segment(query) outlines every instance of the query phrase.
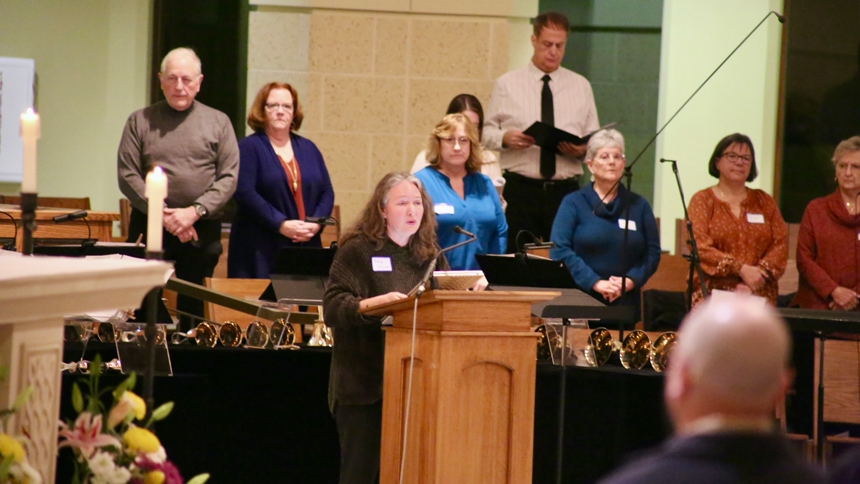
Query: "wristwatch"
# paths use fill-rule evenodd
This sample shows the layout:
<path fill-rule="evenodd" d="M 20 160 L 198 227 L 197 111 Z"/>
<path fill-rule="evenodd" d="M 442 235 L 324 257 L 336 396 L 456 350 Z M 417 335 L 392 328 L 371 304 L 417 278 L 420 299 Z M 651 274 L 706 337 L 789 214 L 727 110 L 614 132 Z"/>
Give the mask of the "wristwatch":
<path fill-rule="evenodd" d="M 208 213 L 208 211 L 205 206 L 202 205 L 202 204 L 197 203 L 193 204 L 194 209 L 195 208 L 197 215 L 201 218 L 205 217 Z"/>

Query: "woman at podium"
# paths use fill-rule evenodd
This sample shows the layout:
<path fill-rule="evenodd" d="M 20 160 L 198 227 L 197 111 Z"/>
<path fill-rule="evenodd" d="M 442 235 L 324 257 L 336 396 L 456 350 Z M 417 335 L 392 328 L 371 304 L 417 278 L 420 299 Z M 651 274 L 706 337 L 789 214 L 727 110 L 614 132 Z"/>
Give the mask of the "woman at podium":
<path fill-rule="evenodd" d="M 279 249 L 288 246 L 321 247 L 320 224 L 305 222 L 306 217 L 329 217 L 333 208 L 334 194 L 322 154 L 313 142 L 293 132 L 301 127 L 303 114 L 296 90 L 290 84 L 271 82 L 260 89 L 249 111 L 247 123 L 255 132 L 240 142 L 240 166 L 235 199 L 237 208 L 230 235 L 228 266 L 228 276 L 232 278 L 268 278 Z"/>
<path fill-rule="evenodd" d="M 804 308 L 814 309 L 855 310 L 858 305 L 858 292 L 860 288 L 860 255 L 850 248 L 857 246 L 860 232 L 860 211 L 857 206 L 860 195 L 860 136 L 854 136 L 841 142 L 836 148 L 832 159 L 835 169 L 837 188 L 833 194 L 813 200 L 806 208 L 799 229 L 796 258 L 800 278 L 798 290 L 791 304 Z"/>
<path fill-rule="evenodd" d="M 552 227 L 551 240 L 556 245 L 550 252 L 551 259 L 564 261 L 577 285 L 584 291 L 607 304 L 633 306 L 639 312 L 640 289 L 658 268 L 661 250 L 656 222 L 648 200 L 629 191 L 619 182 L 625 168 L 624 139 L 618 131 L 611 129 L 596 132 L 588 142 L 585 161 L 594 178 L 594 182 L 566 196 L 561 203 Z M 622 275 L 626 275 L 624 297 L 622 298 Z M 624 225 L 628 228 L 626 248 L 624 244 Z M 627 218 L 629 202 L 629 222 Z"/>
<path fill-rule="evenodd" d="M 466 236 L 454 232 L 453 227 L 458 226 L 478 236 L 476 241 L 447 252 L 447 258 L 452 270 L 479 270 L 475 254 L 503 254 L 506 248 L 508 227 L 499 196 L 490 178 L 480 172 L 483 151 L 476 126 L 464 114 L 451 114 L 446 116 L 435 126 L 427 145 L 429 166 L 414 174 L 423 184 L 432 201 L 438 227 L 437 232 L 438 242 L 441 247 L 448 247 L 463 240 Z"/>
<path fill-rule="evenodd" d="M 332 265 L 324 299 L 325 320 L 334 333 L 328 400 L 338 430 L 341 453 L 341 470 L 340 483 L 375 483 L 379 473 L 382 405 L 384 341 L 380 318 L 360 315 L 359 310 L 402 299 L 420 282 L 439 250 L 436 240 L 433 207 L 419 180 L 408 173 L 395 172 L 387 175 L 379 182 L 370 200 L 361 213 L 357 222 L 344 232 Z M 442 270 L 448 266 L 441 255 L 438 264 Z"/>

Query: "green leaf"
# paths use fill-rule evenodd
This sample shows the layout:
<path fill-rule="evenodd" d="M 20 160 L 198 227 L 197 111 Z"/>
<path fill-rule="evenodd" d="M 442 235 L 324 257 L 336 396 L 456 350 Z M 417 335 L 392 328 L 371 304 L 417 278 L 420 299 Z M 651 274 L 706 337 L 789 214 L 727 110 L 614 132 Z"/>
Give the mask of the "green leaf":
<path fill-rule="evenodd" d="M 152 420 L 156 421 L 160 421 L 167 417 L 172 411 L 174 407 L 174 402 L 168 402 L 161 405 L 153 411 L 151 416 Z"/>
<path fill-rule="evenodd" d="M 208 480 L 210 476 L 208 473 L 204 473 L 196 476 L 191 479 L 192 480 L 187 481 L 187 484 L 202 484 L 208 481 Z"/>
<path fill-rule="evenodd" d="M 97 382 L 100 376 L 101 372 L 102 361 L 101 357 L 99 353 L 97 353 L 94 358 L 90 366 L 91 378 Z"/>
<path fill-rule="evenodd" d="M 34 390 L 33 386 L 30 386 L 24 390 L 20 393 L 19 393 L 14 402 L 12 408 L 16 411 L 23 407 L 26 403 L 30 397 Z"/>
<path fill-rule="evenodd" d="M 78 383 L 74 383 L 72 389 L 72 404 L 75 411 L 79 414 L 83 411 L 83 407 L 84 405 L 83 401 L 83 397 Z"/>
<path fill-rule="evenodd" d="M 0 481 L 6 482 L 6 480 L 8 477 L 9 471 L 14 461 L 14 455 L 9 455 L 4 458 L 0 464 Z"/>

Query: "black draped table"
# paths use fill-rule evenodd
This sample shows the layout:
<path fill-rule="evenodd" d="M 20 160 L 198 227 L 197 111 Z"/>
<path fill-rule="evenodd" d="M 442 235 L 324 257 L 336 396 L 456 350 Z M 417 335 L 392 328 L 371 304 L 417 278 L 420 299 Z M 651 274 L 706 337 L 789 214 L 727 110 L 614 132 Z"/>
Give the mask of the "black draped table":
<path fill-rule="evenodd" d="M 154 391 L 156 405 L 172 400 L 176 403 L 173 413 L 155 429 L 169 456 L 186 479 L 201 472 L 210 472 L 212 484 L 245 482 L 264 483 L 336 483 L 339 470 L 339 453 L 336 429 L 326 401 L 331 350 L 320 348 L 303 348 L 297 351 L 172 346 L 170 350 L 174 377 L 156 377 Z M 623 461 L 625 455 L 659 443 L 668 433 L 662 399 L 663 376 L 650 370 L 625 370 L 616 367 L 594 368 L 568 367 L 565 427 L 564 483 L 591 482 Z M 559 368 L 542 362 L 537 365 L 535 407 L 534 483 L 555 483 L 559 377 Z M 64 373 L 61 418 L 72 418 L 71 383 L 82 376 Z M 70 482 L 71 453 L 65 448 L 59 455 L 57 483 Z M 106 362 L 116 356 L 113 345 L 90 342 L 85 359 L 91 360 L 97 351 Z M 66 344 L 65 361 L 76 361 L 81 355 L 81 344 Z M 124 376 L 109 372 L 103 379 L 104 384 L 117 384 Z"/>

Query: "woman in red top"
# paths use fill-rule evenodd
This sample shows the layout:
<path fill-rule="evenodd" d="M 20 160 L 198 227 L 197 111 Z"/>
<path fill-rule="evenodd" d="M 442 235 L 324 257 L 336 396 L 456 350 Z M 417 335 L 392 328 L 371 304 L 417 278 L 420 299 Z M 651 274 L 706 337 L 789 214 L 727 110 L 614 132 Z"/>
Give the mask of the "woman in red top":
<path fill-rule="evenodd" d="M 798 290 L 792 303 L 803 308 L 818 309 L 855 310 L 858 304 L 858 269 L 860 265 L 860 219 L 857 205 L 860 192 L 860 136 L 855 136 L 841 142 L 836 148 L 832 160 L 834 164 L 838 188 L 830 195 L 816 199 L 809 203 L 804 213 L 798 237 L 797 252 L 797 264 L 800 277 Z"/>
<path fill-rule="evenodd" d="M 753 181 L 757 175 L 754 149 L 751 141 L 746 135 L 735 133 L 722 139 L 715 148 L 709 164 L 709 173 L 719 180 L 718 184 L 695 194 L 690 201 L 688 209 L 699 251 L 702 269 L 707 277 L 706 284 L 709 291 L 714 289 L 747 293 L 763 297 L 775 306 L 778 293 L 778 281 L 784 272 L 787 264 L 787 227 L 773 198 L 761 190 L 747 188 L 744 183 Z M 694 306 L 703 299 L 696 274 L 692 284 Z"/>

